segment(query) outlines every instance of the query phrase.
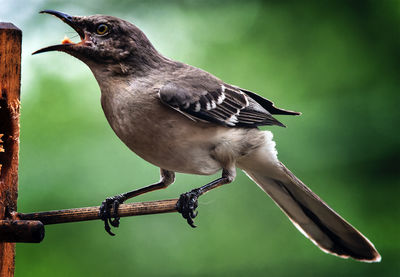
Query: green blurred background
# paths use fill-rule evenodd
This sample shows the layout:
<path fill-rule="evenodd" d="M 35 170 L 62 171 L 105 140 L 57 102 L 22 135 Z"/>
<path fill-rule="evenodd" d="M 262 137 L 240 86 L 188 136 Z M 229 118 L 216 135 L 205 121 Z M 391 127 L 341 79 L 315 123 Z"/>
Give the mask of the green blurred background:
<path fill-rule="evenodd" d="M 302 117 L 279 117 L 289 128 L 269 128 L 274 132 L 280 159 L 318 194 L 373 242 L 384 258 L 380 264 L 367 264 L 326 255 L 301 235 L 269 198 L 240 171 L 234 183 L 216 190 L 201 198 L 196 229 L 191 229 L 178 214 L 171 214 L 124 218 L 115 238 L 106 235 L 100 221 L 47 226 L 45 240 L 39 244 L 17 244 L 16 276 L 296 276 L 400 276 L 399 180 L 400 150 L 399 126 L 400 82 L 400 1 L 365 1 L 107 1 L 103 0 L 65 1 L 1 0 L 0 21 L 14 22 L 23 32 L 23 57 L 19 211 L 27 212 L 99 205 L 104 198 L 158 181 L 158 169 L 137 157 L 115 136 L 105 119 L 99 103 L 100 91 L 92 74 L 83 63 L 63 53 L 52 53 L 30 56 L 34 50 L 59 42 L 65 33 L 76 41 L 80 40 L 69 27 L 53 17 L 37 13 L 43 9 L 54 9 L 75 15 L 106 14 L 121 17 L 138 25 L 164 55 L 207 70 L 228 82 L 256 92 L 272 100 L 280 107 L 303 112 Z M 203 177 L 178 174 L 176 183 L 167 189 L 139 197 L 136 201 L 175 198 L 181 193 L 206 183 L 217 176 Z"/>

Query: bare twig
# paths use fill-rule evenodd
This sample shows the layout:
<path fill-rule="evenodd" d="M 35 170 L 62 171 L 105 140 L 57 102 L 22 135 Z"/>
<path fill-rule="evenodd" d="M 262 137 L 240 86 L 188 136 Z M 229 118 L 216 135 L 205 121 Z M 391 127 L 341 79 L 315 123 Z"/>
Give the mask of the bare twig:
<path fill-rule="evenodd" d="M 32 213 L 17 213 L 15 218 L 22 220 L 34 220 L 41 221 L 45 225 L 62 223 L 84 221 L 100 219 L 99 212 L 99 205 L 94 207 L 76 208 L 72 209 L 60 210 Z M 164 213 L 177 212 L 176 207 L 177 199 L 166 200 L 121 204 L 118 209 L 118 215 L 122 217 Z"/>

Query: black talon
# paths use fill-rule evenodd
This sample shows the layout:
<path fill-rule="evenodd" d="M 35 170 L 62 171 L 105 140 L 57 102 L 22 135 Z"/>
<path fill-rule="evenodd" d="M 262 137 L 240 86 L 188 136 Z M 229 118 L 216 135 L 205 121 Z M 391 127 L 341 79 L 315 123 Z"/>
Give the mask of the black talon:
<path fill-rule="evenodd" d="M 118 208 L 121 203 L 119 201 L 121 200 L 116 200 L 118 199 L 114 200 L 112 207 L 113 207 L 113 214 L 110 218 L 110 224 L 114 227 L 119 227 L 120 221 L 120 217 L 118 215 Z M 111 220 L 111 217 L 115 218 Z"/>
<path fill-rule="evenodd" d="M 108 220 L 110 217 L 110 209 L 108 203 L 106 203 L 110 200 L 107 197 L 107 199 L 103 201 L 100 207 L 99 213 L 100 217 L 104 222 L 104 227 L 107 233 L 111 235 L 111 236 L 115 236 L 115 234 L 111 232 L 111 228 L 109 224 Z"/>
<path fill-rule="evenodd" d="M 118 209 L 119 205 L 123 203 L 125 199 L 122 195 L 117 195 L 117 196 L 106 198 L 102 203 L 100 207 L 99 212 L 100 217 L 104 222 L 104 227 L 107 233 L 111 235 L 111 236 L 115 236 L 115 235 L 111 230 L 111 229 L 110 225 L 114 227 L 119 227 L 120 222 L 120 218 L 118 215 Z M 111 213 L 111 207 L 113 210 L 112 216 Z"/>
<path fill-rule="evenodd" d="M 193 228 L 197 227 L 194 223 L 193 219 L 197 216 L 198 212 L 197 213 L 196 209 L 198 206 L 198 198 L 201 194 L 199 190 L 196 189 L 189 192 L 180 195 L 180 197 L 176 205 L 178 212 L 182 214 L 182 217 L 186 219 L 188 224 Z"/>
<path fill-rule="evenodd" d="M 210 190 L 222 185 L 232 182 L 234 175 L 230 172 L 224 169 L 223 172 L 223 177 L 217 179 L 203 186 L 186 193 L 180 195 L 180 197 L 176 205 L 177 211 L 182 214 L 183 218 L 185 218 L 190 226 L 194 228 L 196 227 L 193 220 L 198 214 L 196 210 L 198 206 L 198 197 Z"/>

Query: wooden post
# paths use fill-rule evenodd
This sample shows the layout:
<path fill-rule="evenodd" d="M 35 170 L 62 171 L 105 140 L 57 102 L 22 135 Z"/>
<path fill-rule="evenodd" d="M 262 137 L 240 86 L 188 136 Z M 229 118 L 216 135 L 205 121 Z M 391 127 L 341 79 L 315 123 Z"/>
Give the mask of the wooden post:
<path fill-rule="evenodd" d="M 21 49 L 22 31 L 10 23 L 0 23 L 0 220 L 11 220 L 17 208 L 18 174 L 19 134 L 20 95 Z M 14 276 L 15 258 L 15 243 L 0 243 L 0 277 Z"/>

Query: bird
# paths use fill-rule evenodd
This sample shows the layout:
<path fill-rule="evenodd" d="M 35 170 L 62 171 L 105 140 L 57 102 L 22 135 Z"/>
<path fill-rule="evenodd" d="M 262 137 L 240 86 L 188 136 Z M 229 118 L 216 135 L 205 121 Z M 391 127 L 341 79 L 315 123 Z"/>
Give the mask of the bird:
<path fill-rule="evenodd" d="M 194 219 L 197 215 L 198 198 L 206 192 L 234 181 L 237 167 L 245 172 L 278 206 L 288 217 L 297 229 L 323 251 L 344 258 L 350 258 L 365 262 L 379 262 L 382 258 L 371 242 L 316 195 L 279 160 L 271 130 L 260 130 L 260 126 L 286 126 L 274 117 L 280 115 L 300 115 L 300 113 L 276 107 L 273 102 L 253 92 L 227 83 L 201 69 L 168 58 L 159 53 L 143 32 L 134 24 L 116 17 L 104 15 L 72 16 L 55 10 L 45 10 L 40 12 L 56 16 L 75 30 L 82 41 L 75 43 L 66 38 L 61 43 L 40 49 L 32 54 L 53 51 L 60 51 L 69 54 L 85 63 L 91 70 L 101 90 L 101 105 L 107 120 L 114 132 L 127 147 L 146 161 L 160 168 L 160 181 L 145 187 L 107 198 L 101 204 L 99 214 L 104 223 L 105 230 L 112 236 L 111 226 L 119 227 L 118 206 L 126 200 L 141 194 L 167 187 L 175 181 L 175 172 L 199 175 L 209 175 L 222 172 L 221 177 L 209 183 L 180 195 L 176 208 L 191 226 L 195 228 Z"/>

